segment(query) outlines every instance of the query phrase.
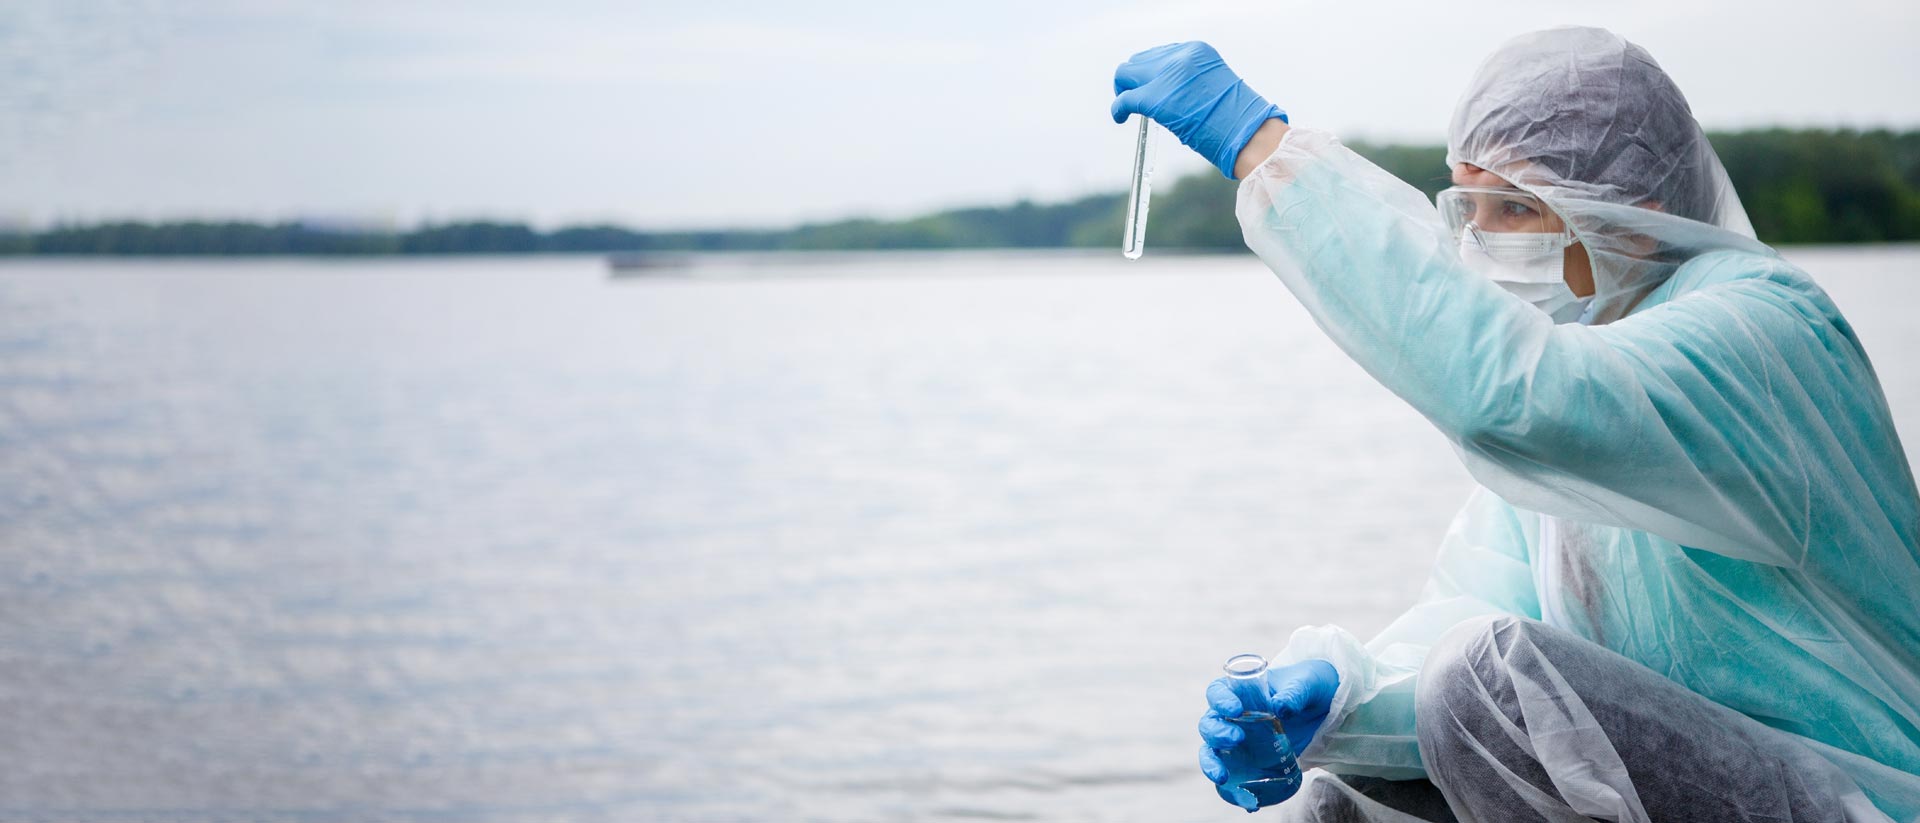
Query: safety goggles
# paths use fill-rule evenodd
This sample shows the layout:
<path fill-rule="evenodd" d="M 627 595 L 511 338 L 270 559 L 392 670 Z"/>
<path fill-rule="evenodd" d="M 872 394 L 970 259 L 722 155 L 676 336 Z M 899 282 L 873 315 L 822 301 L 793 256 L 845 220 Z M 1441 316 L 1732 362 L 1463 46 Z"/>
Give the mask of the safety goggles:
<path fill-rule="evenodd" d="M 1539 198 L 1522 190 L 1511 188 L 1456 186 L 1439 191 L 1436 203 L 1450 233 L 1457 238 L 1473 241 L 1497 256 L 1518 258 L 1537 256 L 1564 249 L 1577 241 L 1569 230 L 1556 219 Z"/>

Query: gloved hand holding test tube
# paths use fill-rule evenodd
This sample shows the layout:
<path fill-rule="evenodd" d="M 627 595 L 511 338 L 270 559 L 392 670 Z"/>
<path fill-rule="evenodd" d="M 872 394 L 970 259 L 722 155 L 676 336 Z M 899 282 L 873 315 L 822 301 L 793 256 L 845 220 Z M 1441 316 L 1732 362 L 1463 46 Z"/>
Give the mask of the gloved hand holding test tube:
<path fill-rule="evenodd" d="M 1269 118 L 1286 122 L 1286 113 L 1253 91 L 1231 71 L 1211 46 L 1198 42 L 1167 44 L 1135 54 L 1116 70 L 1110 114 L 1117 125 L 1132 116 L 1140 120 L 1132 189 L 1123 250 L 1127 259 L 1137 259 L 1143 250 L 1153 152 L 1149 119 L 1170 131 L 1175 137 L 1213 163 L 1227 179 L 1235 179 L 1234 168 L 1240 152 Z"/>

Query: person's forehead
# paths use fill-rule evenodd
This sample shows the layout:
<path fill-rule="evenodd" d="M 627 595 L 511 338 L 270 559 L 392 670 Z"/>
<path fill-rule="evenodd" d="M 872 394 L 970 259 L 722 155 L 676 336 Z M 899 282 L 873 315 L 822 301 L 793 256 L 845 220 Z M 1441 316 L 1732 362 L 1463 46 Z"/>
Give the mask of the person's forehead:
<path fill-rule="evenodd" d="M 1452 182 L 1457 185 L 1469 185 L 1495 187 L 1507 187 L 1511 185 L 1506 180 L 1491 172 L 1470 164 L 1461 163 L 1454 166 L 1452 170 Z"/>

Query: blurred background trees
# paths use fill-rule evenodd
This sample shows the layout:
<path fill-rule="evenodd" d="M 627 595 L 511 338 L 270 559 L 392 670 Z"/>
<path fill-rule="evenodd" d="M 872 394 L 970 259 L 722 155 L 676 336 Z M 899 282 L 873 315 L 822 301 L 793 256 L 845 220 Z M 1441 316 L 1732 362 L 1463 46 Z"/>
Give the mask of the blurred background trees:
<path fill-rule="evenodd" d="M 542 232 L 520 223 L 472 222 L 429 225 L 406 231 L 297 222 L 267 224 L 240 222 L 110 223 L 0 232 L 0 254 L 93 255 L 325 255 L 599 252 L 649 252 L 1101 247 L 1118 245 L 1124 211 L 1123 195 L 1118 192 L 1047 205 L 1023 200 L 1008 206 L 955 209 L 903 220 L 848 219 L 777 230 L 642 231 L 610 225 L 578 226 Z M 1920 132 L 1767 129 L 1710 135 L 1762 240 L 1772 243 L 1864 243 L 1920 240 Z M 1209 172 L 1161 183 L 1154 196 L 1148 243 L 1161 250 L 1233 251 L 1243 248 L 1233 209 L 1235 184 Z M 1353 149 L 1430 195 L 1449 184 L 1443 147 L 1355 143 Z"/>

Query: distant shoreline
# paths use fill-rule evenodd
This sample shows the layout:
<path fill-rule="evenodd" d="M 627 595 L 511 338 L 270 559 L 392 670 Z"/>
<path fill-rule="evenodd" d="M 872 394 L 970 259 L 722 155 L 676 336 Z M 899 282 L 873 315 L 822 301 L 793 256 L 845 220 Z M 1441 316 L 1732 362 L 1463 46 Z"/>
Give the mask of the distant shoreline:
<path fill-rule="evenodd" d="M 1047 205 L 1024 200 L 1005 206 L 954 209 L 902 220 L 853 219 L 768 230 L 643 231 L 614 225 L 571 226 L 544 232 L 522 223 L 481 221 L 429 225 L 407 230 L 357 230 L 326 223 L 222 221 L 107 222 L 0 233 L 0 257 L 406 257 L 427 255 L 578 254 L 664 255 L 723 252 L 865 252 L 880 251 L 1096 249 L 1118 245 L 1124 216 L 1123 196 L 1117 191 Z M 1920 242 L 1920 131 L 1767 129 L 1710 134 L 1761 240 L 1775 245 Z M 1245 251 L 1233 209 L 1235 184 L 1213 173 L 1199 173 L 1157 188 L 1147 238 L 1149 248 L 1210 252 Z M 1353 149 L 1431 196 L 1447 184 L 1444 147 L 1351 144 Z"/>
<path fill-rule="evenodd" d="M 1029 259 L 1054 257 L 1095 259 L 1120 256 L 1120 245 L 1115 243 L 1109 246 L 1028 248 L 998 247 L 854 250 L 801 250 L 692 252 L 665 256 L 659 268 L 667 270 L 715 266 L 776 267 L 825 265 L 845 261 L 869 263 L 890 258 L 904 260 L 939 257 L 974 257 Z M 217 263 L 276 262 L 329 264 L 476 261 L 575 259 L 598 263 L 621 273 L 620 267 L 610 265 L 612 254 L 599 252 L 477 252 L 394 254 L 22 254 L 0 255 L 0 272 L 12 264 L 47 264 L 122 261 L 132 263 Z M 1920 240 L 1859 242 L 1771 243 L 1767 245 L 1784 251 L 1821 250 L 1870 252 L 1883 249 L 1920 248 Z M 1150 244 L 1145 259 L 1149 266 L 1154 259 L 1179 258 L 1199 259 L 1244 256 L 1252 259 L 1252 252 L 1245 249 L 1155 247 Z M 628 276 L 646 276 L 645 269 Z"/>

